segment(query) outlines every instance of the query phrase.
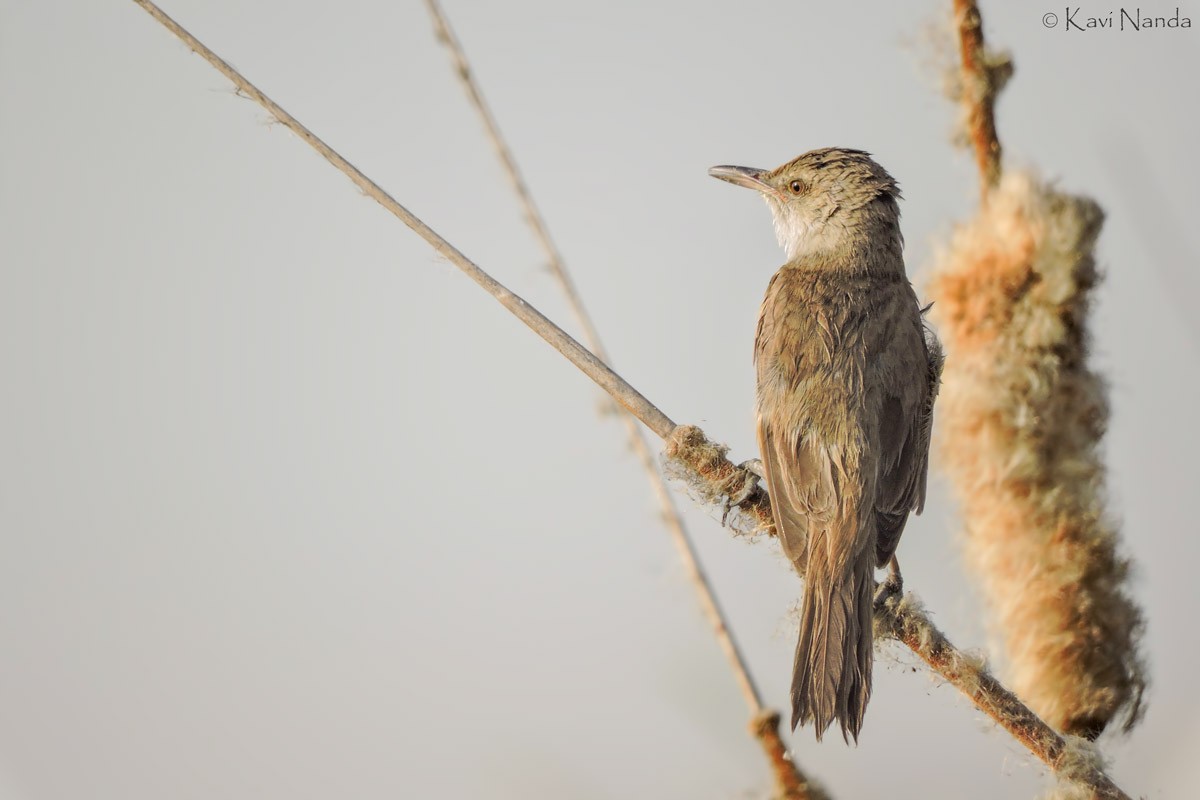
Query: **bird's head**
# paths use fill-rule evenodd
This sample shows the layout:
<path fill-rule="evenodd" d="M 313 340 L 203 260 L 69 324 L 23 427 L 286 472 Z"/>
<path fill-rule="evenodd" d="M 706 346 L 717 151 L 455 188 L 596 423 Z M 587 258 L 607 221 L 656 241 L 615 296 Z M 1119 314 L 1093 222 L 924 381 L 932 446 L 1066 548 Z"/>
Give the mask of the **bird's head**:
<path fill-rule="evenodd" d="M 900 194 L 896 181 L 865 152 L 851 149 L 825 148 L 808 152 L 772 170 L 733 166 L 715 166 L 708 171 L 711 176 L 760 191 L 772 212 L 777 238 L 790 260 L 824 251 L 835 251 L 854 246 L 867 237 L 893 234 L 899 244 L 899 209 L 896 201 Z"/>

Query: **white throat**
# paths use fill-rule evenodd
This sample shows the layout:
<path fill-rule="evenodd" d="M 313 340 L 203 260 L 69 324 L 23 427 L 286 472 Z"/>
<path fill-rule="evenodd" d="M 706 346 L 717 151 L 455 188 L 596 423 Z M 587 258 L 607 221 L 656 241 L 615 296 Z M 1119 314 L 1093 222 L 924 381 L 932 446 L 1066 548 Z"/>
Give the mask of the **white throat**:
<path fill-rule="evenodd" d="M 775 233 L 778 241 L 789 261 L 824 248 L 824 224 L 816 224 L 802 214 L 795 213 L 784 204 L 769 196 L 764 196 L 772 214 Z"/>

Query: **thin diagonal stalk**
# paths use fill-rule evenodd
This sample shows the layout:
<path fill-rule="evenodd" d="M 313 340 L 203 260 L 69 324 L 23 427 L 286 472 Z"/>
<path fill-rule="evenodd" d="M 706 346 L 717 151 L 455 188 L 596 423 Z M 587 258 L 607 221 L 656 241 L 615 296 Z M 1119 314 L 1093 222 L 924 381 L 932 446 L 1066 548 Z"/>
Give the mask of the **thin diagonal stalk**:
<path fill-rule="evenodd" d="M 477 83 L 465 53 L 437 0 L 427 0 L 427 6 L 435 27 L 436 36 L 449 52 L 457 75 L 482 121 L 489 141 L 492 145 L 517 196 L 528 223 L 547 260 L 548 265 L 568 299 L 571 309 L 584 333 L 583 340 L 601 360 L 611 363 L 601 341 L 600 336 L 566 267 L 563 257 L 551 238 L 545 221 L 536 204 L 513 155 Z"/>
<path fill-rule="evenodd" d="M 280 123 L 292 131 L 336 168 L 348 177 L 357 187 L 416 232 L 419 236 L 486 290 L 505 307 L 609 393 L 618 402 L 661 437 L 667 436 L 675 427 L 675 423 L 594 355 L 524 300 L 490 276 L 397 201 L 388 193 L 281 107 L 149 0 L 133 0 L 140 6 L 232 82 L 240 92 L 259 104 Z"/>
<path fill-rule="evenodd" d="M 776 782 L 782 788 L 803 785 L 806 781 L 792 761 L 774 757 L 785 750 L 779 740 L 778 718 L 773 726 L 762 723 L 773 714 L 764 710 L 762 699 L 747 662 L 729 625 L 728 620 L 702 564 L 693 540 L 673 499 L 643 431 L 632 416 L 624 412 L 620 417 L 626 428 L 629 444 L 643 467 L 660 506 L 664 523 L 678 551 L 688 576 L 699 598 L 702 612 L 712 628 L 720 646 L 728 661 L 755 723 L 752 728 L 762 743 L 773 766 L 777 767 Z M 552 274 L 560 286 L 583 333 L 584 342 L 603 362 L 612 363 L 593 320 L 587 310 L 561 253 L 554 243 L 543 217 L 475 77 L 465 52 L 437 0 L 427 0 L 426 4 L 432 19 L 437 37 L 449 53 L 457 75 L 484 127 L 486 135 L 521 206 L 525 219 L 542 250 Z M 793 790 L 791 796 L 806 797 Z M 789 774 L 777 774 L 780 768 Z"/>
<path fill-rule="evenodd" d="M 954 646 L 921 609 L 912 596 L 908 595 L 901 600 L 891 599 L 876 615 L 877 629 L 907 646 L 927 664 L 972 700 L 978 708 L 1007 730 L 1065 781 L 1087 788 L 1094 800 L 1132 800 L 1095 764 L 1077 761 L 1068 746 L 1067 740 L 1033 712 L 986 669 Z"/>
<path fill-rule="evenodd" d="M 488 139 L 492 144 L 524 212 L 526 219 L 545 255 L 551 271 L 567 298 L 570 308 L 582 330 L 584 343 L 605 363 L 612 363 L 592 320 L 538 209 L 514 158 L 474 78 L 465 54 L 436 0 L 426 0 L 439 39 L 449 51 L 460 79 L 473 105 L 481 117 Z M 730 659 L 748 705 L 755 714 L 762 711 L 761 698 L 743 657 L 729 630 L 710 583 L 699 564 L 699 559 L 682 519 L 656 466 L 649 445 L 631 416 L 623 413 L 622 418 L 628 422 L 630 443 L 646 469 L 661 505 L 665 521 L 678 545 L 690 575 L 697 586 L 705 611 Z"/>
<path fill-rule="evenodd" d="M 668 454 L 680 460 L 713 495 L 726 491 L 732 483 L 746 481 L 745 470 L 728 461 L 722 448 L 709 442 L 697 427 L 677 425 L 635 389 L 534 308 L 491 277 L 283 109 L 149 0 L 132 0 L 232 82 L 244 94 L 255 101 L 345 175 L 366 194 L 415 231 L 423 239 L 492 295 L 496 300 L 572 362 L 667 443 Z M 969 660 L 943 638 L 938 642 L 940 657 L 926 659 L 932 668 L 960 689 L 980 708 L 1007 706 L 1011 697 L 1011 707 L 1026 719 L 1041 721 L 1006 690 L 1007 698 L 993 694 L 1004 688 L 997 682 L 981 682 L 976 686 L 967 685 L 951 666 Z M 937 631 L 920 608 L 900 605 L 889 624 L 900 640 L 920 654 L 925 631 Z M 1013 721 L 1012 713 L 993 717 L 1055 772 L 1063 769 L 1061 750 L 1054 743 L 1063 737 L 1028 737 Z M 768 526 L 771 514 L 768 498 L 760 491 L 742 508 L 748 512 L 743 532 L 755 533 Z M 1097 798 L 1128 798 L 1099 769 L 1088 783 Z M 905 633 L 911 624 L 914 635 Z"/>

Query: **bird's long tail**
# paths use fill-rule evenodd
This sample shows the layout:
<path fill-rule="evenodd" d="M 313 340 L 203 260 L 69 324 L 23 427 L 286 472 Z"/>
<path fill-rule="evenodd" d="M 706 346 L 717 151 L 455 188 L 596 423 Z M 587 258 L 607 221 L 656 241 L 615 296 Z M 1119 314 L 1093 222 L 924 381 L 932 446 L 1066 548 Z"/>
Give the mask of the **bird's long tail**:
<path fill-rule="evenodd" d="M 870 695 L 873 647 L 874 548 L 865 548 L 848 562 L 838 566 L 823 556 L 823 547 L 810 548 L 800 616 L 800 634 L 796 652 L 792 688 L 792 727 L 813 721 L 818 741 L 835 718 L 840 724 L 846 742 L 852 736 L 856 742 Z"/>

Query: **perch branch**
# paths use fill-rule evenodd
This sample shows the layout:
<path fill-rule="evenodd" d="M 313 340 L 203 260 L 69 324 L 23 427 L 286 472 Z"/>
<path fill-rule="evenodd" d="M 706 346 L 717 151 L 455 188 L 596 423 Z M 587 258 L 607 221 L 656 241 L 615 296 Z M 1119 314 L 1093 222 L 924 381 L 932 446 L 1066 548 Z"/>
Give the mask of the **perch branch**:
<path fill-rule="evenodd" d="M 525 301 L 486 273 L 369 178 L 166 14 L 150 0 L 133 0 L 140 6 L 232 82 L 240 92 L 259 104 L 280 123 L 293 132 L 353 182 L 358 188 L 407 225 L 438 252 L 461 270 L 607 392 L 619 403 L 661 437 L 668 436 L 676 424 L 599 359 Z"/>
<path fill-rule="evenodd" d="M 909 594 L 903 599 L 892 598 L 876 614 L 877 630 L 905 644 L 934 670 L 966 695 L 982 711 L 1007 730 L 1058 775 L 1088 788 L 1096 800 L 1131 800 L 1102 770 L 1090 766 L 1078 773 L 1065 739 L 1036 715 L 982 666 L 955 648 Z"/>
<path fill-rule="evenodd" d="M 168 16 L 150 0 L 132 0 L 229 79 L 244 94 L 253 99 L 344 174 L 365 193 L 415 231 L 438 252 L 455 264 L 503 305 L 560 352 L 667 443 L 667 453 L 695 475 L 696 482 L 715 494 L 728 493 L 733 486 L 750 481 L 748 471 L 727 461 L 725 449 L 708 441 L 698 427 L 678 426 L 624 380 L 534 308 L 487 274 L 347 161 Z M 1010 693 L 996 695 L 1003 687 L 996 681 L 981 681 L 970 692 L 954 667 L 969 660 L 940 635 L 940 656 L 925 659 L 932 668 L 961 689 L 981 709 L 1010 707 L 1023 709 L 1022 719 L 1037 718 Z M 995 719 L 1036 756 L 1056 770 L 1062 770 L 1062 744 L 1028 735 L 1010 714 Z M 769 499 L 759 490 L 746 502 L 746 516 L 732 520 L 742 533 L 759 533 L 770 524 Z M 937 630 L 918 607 L 900 607 L 890 627 L 901 632 L 900 640 L 920 654 L 917 640 L 902 634 L 906 630 L 933 632 Z M 1119 789 L 1106 793 L 1113 784 L 1098 768 L 1089 785 L 1097 798 L 1127 798 Z M 1071 776 L 1078 780 L 1086 780 L 1087 776 Z"/>

